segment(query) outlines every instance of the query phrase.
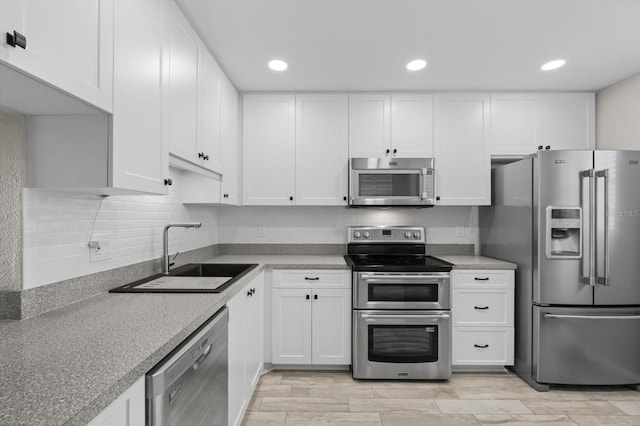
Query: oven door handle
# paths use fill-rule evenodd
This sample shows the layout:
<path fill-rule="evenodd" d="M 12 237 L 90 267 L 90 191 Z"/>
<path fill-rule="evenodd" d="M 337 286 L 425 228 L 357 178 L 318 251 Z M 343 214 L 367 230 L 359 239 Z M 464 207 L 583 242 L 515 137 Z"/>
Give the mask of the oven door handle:
<path fill-rule="evenodd" d="M 427 279 L 438 280 L 445 278 L 449 278 L 450 275 L 445 273 L 429 273 L 431 274 L 409 275 L 403 275 L 373 274 L 362 274 L 359 276 L 361 279 L 369 281 L 374 279 L 378 280 L 382 279 L 387 280 L 396 280 L 400 279 L 405 280 L 407 279 L 412 280 L 420 279 L 423 280 Z"/>
<path fill-rule="evenodd" d="M 364 319 L 387 319 L 385 320 L 394 319 L 415 319 L 428 320 L 449 319 L 451 315 L 447 314 L 422 315 L 409 315 L 411 314 L 403 315 L 396 315 L 394 314 L 386 315 L 364 314 L 360 314 L 360 317 Z"/>

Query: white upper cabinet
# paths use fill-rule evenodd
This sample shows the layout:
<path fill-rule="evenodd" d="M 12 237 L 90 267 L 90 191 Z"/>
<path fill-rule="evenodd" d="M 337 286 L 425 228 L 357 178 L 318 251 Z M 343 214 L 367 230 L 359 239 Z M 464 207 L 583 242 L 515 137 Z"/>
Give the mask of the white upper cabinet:
<path fill-rule="evenodd" d="M 537 147 L 542 144 L 542 98 L 540 94 L 528 94 L 491 94 L 491 154 L 497 156 L 514 156 L 527 155 L 536 151 Z"/>
<path fill-rule="evenodd" d="M 163 92 L 168 74 L 165 67 L 168 51 L 168 47 L 166 38 L 169 13 L 169 2 L 153 0 L 115 1 L 114 40 L 114 98 L 112 122 L 112 186 L 133 189 L 156 194 L 166 194 L 167 190 L 164 180 L 169 177 L 167 143 L 163 126 L 164 106 Z M 131 43 L 131 34 L 135 34 L 135 43 Z"/>
<path fill-rule="evenodd" d="M 267 95 L 258 94 L 243 96 L 243 205 L 294 205 L 295 181 L 295 95 L 286 95 L 271 94 Z"/>
<path fill-rule="evenodd" d="M 591 93 L 523 93 L 521 94 L 491 94 L 491 152 L 493 156 L 516 157 L 528 155 L 534 153 L 539 149 L 595 149 L 595 95 Z"/>
<path fill-rule="evenodd" d="M 433 157 L 433 94 L 392 94 L 391 99 L 391 153 L 397 157 Z"/>
<path fill-rule="evenodd" d="M 436 193 L 439 198 L 438 205 L 491 205 L 490 149 L 490 114 L 489 110 L 490 100 L 488 95 L 476 94 L 448 94 L 434 96 L 434 151 L 436 175 Z"/>
<path fill-rule="evenodd" d="M 347 188 L 348 126 L 348 99 L 346 94 L 306 94 L 296 96 L 296 127 L 295 150 L 296 192 L 295 205 L 346 205 Z"/>
<path fill-rule="evenodd" d="M 114 4 L 113 0 L 52 0 L 45 1 L 31 0 L 2 0 L 0 4 L 0 33 L 2 37 L 0 44 L 0 62 L 36 78 L 107 112 L 112 112 L 113 52 L 113 11 Z M 13 36 L 15 31 L 17 43 L 15 47 L 9 44 L 5 34 Z M 130 38 L 135 42 L 135 34 L 129 34 Z M 24 48 L 19 45 L 24 41 Z"/>
<path fill-rule="evenodd" d="M 220 135 L 222 164 L 221 165 L 222 176 L 221 189 L 221 198 L 220 202 L 224 204 L 239 205 L 242 203 L 241 192 L 241 159 L 242 153 L 239 138 L 240 131 L 239 126 L 241 124 L 239 119 L 240 114 L 238 93 L 230 82 L 223 78 L 221 88 Z"/>
<path fill-rule="evenodd" d="M 595 93 L 551 93 L 543 95 L 542 119 L 543 123 L 543 146 L 552 149 L 595 149 Z"/>
<path fill-rule="evenodd" d="M 350 94 L 349 99 L 349 157 L 429 157 L 433 156 L 433 94 Z"/>
<path fill-rule="evenodd" d="M 349 94 L 349 157 L 382 157 L 390 155 L 391 131 L 391 96 L 387 94 Z"/>
<path fill-rule="evenodd" d="M 170 38 L 169 80 L 168 93 L 168 133 L 170 153 L 185 160 L 198 163 L 198 122 L 197 118 L 198 108 L 198 87 L 199 43 L 196 35 L 186 19 L 175 3 L 171 1 L 171 14 L 169 34 Z"/>
<path fill-rule="evenodd" d="M 212 56 L 203 48 L 200 51 L 200 71 L 199 76 L 200 80 L 199 91 L 200 96 L 199 127 L 200 133 L 198 137 L 199 141 L 199 150 L 197 154 L 200 163 L 203 167 L 212 171 L 220 171 L 221 165 L 220 117 L 221 107 L 221 86 L 222 74 Z"/>

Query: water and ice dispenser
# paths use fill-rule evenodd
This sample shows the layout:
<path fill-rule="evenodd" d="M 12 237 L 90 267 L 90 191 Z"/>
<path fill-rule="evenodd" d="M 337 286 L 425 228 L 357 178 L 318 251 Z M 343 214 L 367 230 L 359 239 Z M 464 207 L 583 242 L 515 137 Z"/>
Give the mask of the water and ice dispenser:
<path fill-rule="evenodd" d="M 579 207 L 564 207 L 548 206 L 546 209 L 546 257 L 550 259 L 577 259 L 582 257 L 582 209 Z"/>

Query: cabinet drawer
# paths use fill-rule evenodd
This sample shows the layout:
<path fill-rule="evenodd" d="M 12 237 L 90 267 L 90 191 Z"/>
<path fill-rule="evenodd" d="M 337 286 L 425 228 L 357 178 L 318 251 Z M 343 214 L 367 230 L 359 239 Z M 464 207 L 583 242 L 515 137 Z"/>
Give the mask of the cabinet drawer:
<path fill-rule="evenodd" d="M 514 272 L 511 270 L 456 270 L 452 272 L 452 287 L 480 286 L 491 287 L 506 287 L 513 286 L 514 280 Z"/>
<path fill-rule="evenodd" d="M 514 343 L 514 329 L 510 327 L 477 328 L 471 327 L 453 327 L 453 355 L 453 365 L 513 365 Z"/>
<path fill-rule="evenodd" d="M 315 287 L 341 287 L 350 288 L 350 271 L 344 270 L 273 270 L 273 287 Z"/>
<path fill-rule="evenodd" d="M 457 288 L 452 291 L 452 309 L 453 325 L 466 326 L 513 326 L 514 316 L 514 296 L 513 289 L 493 289 Z"/>

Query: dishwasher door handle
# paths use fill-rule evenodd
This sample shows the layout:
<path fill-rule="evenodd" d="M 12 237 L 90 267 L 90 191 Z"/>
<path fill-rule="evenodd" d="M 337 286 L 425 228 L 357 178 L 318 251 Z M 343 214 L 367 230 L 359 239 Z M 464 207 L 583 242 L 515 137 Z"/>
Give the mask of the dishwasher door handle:
<path fill-rule="evenodd" d="M 194 362 L 193 367 L 192 365 L 193 370 L 197 370 L 201 364 L 208 356 L 211 352 L 212 346 L 212 344 L 209 344 L 198 359 Z"/>

